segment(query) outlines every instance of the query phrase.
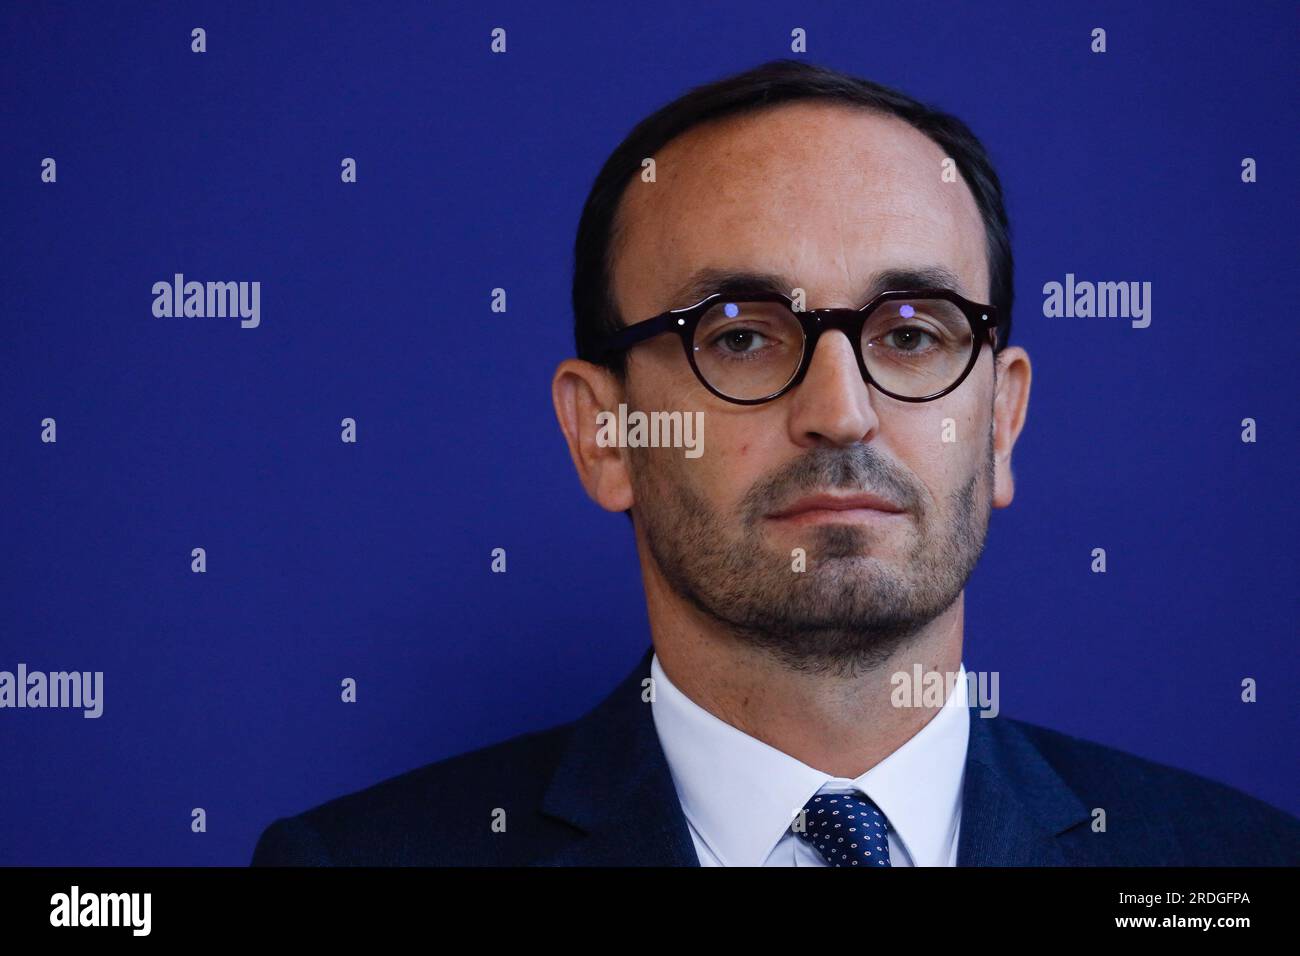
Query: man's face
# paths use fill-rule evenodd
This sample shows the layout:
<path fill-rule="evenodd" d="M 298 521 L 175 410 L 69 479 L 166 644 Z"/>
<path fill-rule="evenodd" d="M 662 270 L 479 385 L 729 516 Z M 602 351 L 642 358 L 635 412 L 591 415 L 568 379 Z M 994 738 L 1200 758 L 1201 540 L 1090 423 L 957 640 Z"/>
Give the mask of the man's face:
<path fill-rule="evenodd" d="M 874 664 L 954 603 L 982 550 L 994 494 L 993 357 L 986 345 L 969 377 L 954 392 L 931 402 L 906 403 L 888 397 L 864 383 L 848 338 L 835 331 L 822 336 L 803 383 L 777 400 L 758 406 L 731 405 L 708 393 L 693 375 L 675 335 L 661 335 L 628 352 L 625 396 L 630 410 L 704 411 L 704 454 L 690 459 L 679 449 L 628 448 L 633 513 L 643 560 L 650 558 L 671 589 L 736 635 L 770 650 L 792 667 L 821 669 Z M 878 272 L 942 267 L 960 280 L 954 290 L 975 301 L 989 302 L 985 233 L 976 203 L 964 181 L 944 182 L 942 149 L 903 121 L 837 105 L 795 103 L 693 129 L 656 155 L 656 182 L 629 184 L 620 208 L 612 289 L 627 324 L 701 299 L 676 296 L 694 273 L 707 267 L 779 275 L 787 293 L 803 288 L 807 307 L 862 307 L 874 293 Z M 896 504 L 902 512 L 812 510 L 782 517 L 800 499 L 819 494 L 875 493 Z M 797 548 L 806 553 L 806 570 L 797 570 Z"/>

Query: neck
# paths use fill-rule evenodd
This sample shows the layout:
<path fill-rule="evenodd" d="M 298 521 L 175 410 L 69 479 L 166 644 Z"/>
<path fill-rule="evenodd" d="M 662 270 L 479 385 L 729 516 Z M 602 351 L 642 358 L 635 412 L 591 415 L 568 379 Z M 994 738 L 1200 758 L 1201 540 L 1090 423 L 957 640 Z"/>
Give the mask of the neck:
<path fill-rule="evenodd" d="M 721 720 L 816 769 L 834 776 L 853 779 L 866 772 L 910 739 L 939 712 L 936 706 L 894 707 L 890 700 L 896 684 L 891 678 L 902 671 L 911 682 L 917 664 L 924 673 L 957 674 L 961 660 L 965 592 L 944 612 L 877 666 L 855 671 L 851 676 L 794 671 L 759 648 L 746 644 L 672 591 L 657 573 L 644 573 L 650 626 L 655 650 L 666 676 L 692 701 Z"/>

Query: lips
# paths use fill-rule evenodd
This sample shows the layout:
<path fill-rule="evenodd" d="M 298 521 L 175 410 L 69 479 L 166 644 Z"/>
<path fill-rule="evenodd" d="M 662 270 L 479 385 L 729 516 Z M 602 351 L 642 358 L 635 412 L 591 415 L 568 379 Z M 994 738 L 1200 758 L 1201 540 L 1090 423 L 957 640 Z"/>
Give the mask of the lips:
<path fill-rule="evenodd" d="M 885 514 L 901 514 L 905 509 L 886 498 L 872 494 L 833 495 L 829 494 L 820 494 L 801 498 L 767 517 L 775 519 L 787 519 L 827 512 L 875 512 Z"/>

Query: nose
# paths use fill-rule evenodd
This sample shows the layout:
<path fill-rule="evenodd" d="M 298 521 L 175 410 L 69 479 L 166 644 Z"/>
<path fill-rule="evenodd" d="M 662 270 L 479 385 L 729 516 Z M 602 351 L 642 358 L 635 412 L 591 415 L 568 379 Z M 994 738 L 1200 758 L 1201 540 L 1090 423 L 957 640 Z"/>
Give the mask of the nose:
<path fill-rule="evenodd" d="M 792 441 L 803 447 L 847 445 L 870 439 L 878 428 L 879 421 L 871 402 L 871 389 L 863 379 L 852 344 L 842 331 L 829 330 L 821 335 L 804 379 L 789 395 L 791 407 L 788 427 Z"/>

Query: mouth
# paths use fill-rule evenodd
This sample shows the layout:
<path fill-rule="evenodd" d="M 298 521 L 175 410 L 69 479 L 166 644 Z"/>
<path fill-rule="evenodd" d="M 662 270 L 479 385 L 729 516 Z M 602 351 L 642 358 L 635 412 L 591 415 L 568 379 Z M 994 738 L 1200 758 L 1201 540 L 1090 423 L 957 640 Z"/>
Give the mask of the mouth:
<path fill-rule="evenodd" d="M 847 523 L 886 522 L 904 518 L 907 512 L 895 503 L 880 496 L 869 494 L 835 495 L 819 494 L 801 498 L 778 511 L 766 516 L 769 520 L 792 526 L 836 522 Z"/>

